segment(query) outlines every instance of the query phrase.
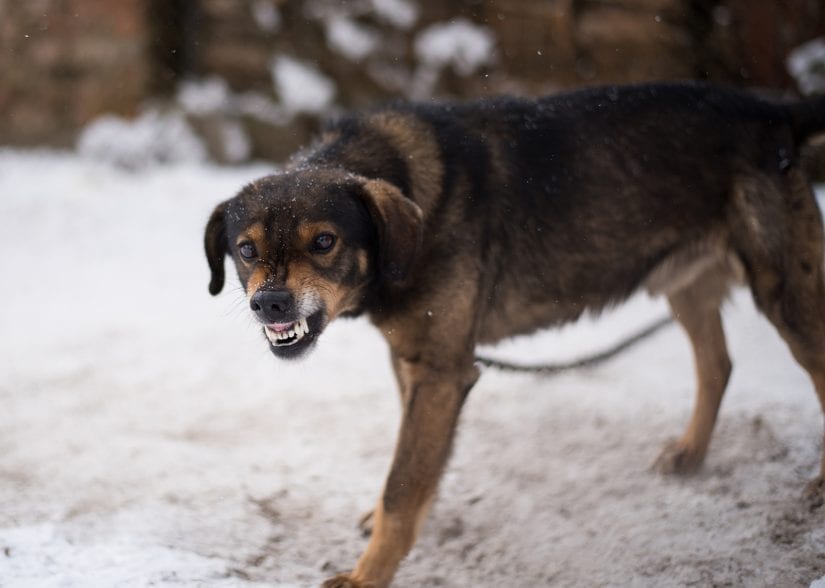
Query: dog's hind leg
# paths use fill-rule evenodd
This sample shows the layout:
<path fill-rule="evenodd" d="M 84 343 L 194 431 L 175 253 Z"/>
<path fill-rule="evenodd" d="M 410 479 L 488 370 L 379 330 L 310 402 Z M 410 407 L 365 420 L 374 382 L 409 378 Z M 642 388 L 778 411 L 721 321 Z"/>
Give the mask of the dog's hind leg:
<path fill-rule="evenodd" d="M 744 259 L 755 303 L 773 324 L 786 342 L 796 360 L 810 375 L 825 415 L 825 268 L 823 264 L 823 226 L 822 217 L 811 187 L 801 172 L 792 170 L 779 181 L 761 178 L 740 185 L 736 193 L 736 216 L 740 219 L 734 233 L 735 245 Z M 811 492 L 820 505 L 825 497 L 825 452 L 820 462 L 820 476 L 811 486 Z"/>
<path fill-rule="evenodd" d="M 719 308 L 727 292 L 728 277 L 721 259 L 687 286 L 668 296 L 674 318 L 681 324 L 690 339 L 694 357 L 697 385 L 696 399 L 691 419 L 683 435 L 666 446 L 655 462 L 654 468 L 663 473 L 689 474 L 701 465 L 706 453 L 721 402 L 731 370 Z"/>

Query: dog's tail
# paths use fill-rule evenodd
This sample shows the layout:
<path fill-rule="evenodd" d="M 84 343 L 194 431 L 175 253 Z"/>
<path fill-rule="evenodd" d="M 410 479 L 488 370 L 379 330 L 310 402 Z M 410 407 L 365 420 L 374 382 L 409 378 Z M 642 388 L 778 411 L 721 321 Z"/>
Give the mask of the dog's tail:
<path fill-rule="evenodd" d="M 587 356 L 566 362 L 543 364 L 523 364 L 500 360 L 484 356 L 476 356 L 476 362 L 482 365 L 505 371 L 524 372 L 545 375 L 551 375 L 583 368 L 590 368 L 603 363 L 654 334 L 664 327 L 673 323 L 673 319 L 668 316 L 660 319 L 649 325 L 640 331 L 624 339 L 606 350 Z"/>
<path fill-rule="evenodd" d="M 794 136 L 797 144 L 802 144 L 815 135 L 825 132 L 825 95 L 822 95 L 801 100 L 788 105 Z"/>

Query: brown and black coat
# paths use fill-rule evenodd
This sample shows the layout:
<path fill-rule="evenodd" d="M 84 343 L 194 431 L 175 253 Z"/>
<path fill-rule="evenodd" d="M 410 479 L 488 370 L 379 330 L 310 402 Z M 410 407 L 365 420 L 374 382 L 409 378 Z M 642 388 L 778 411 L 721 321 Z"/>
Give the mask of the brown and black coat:
<path fill-rule="evenodd" d="M 731 367 L 718 309 L 733 282 L 749 285 L 757 305 L 785 339 L 798 362 L 809 372 L 825 411 L 825 290 L 822 217 L 801 162 L 801 148 L 810 136 L 825 129 L 825 99 L 781 105 L 737 91 L 702 84 L 672 83 L 590 89 L 537 100 L 504 98 L 465 103 L 397 104 L 333 122 L 316 144 L 298 154 L 283 172 L 255 181 L 215 210 L 206 231 L 206 249 L 213 275 L 210 291 L 217 294 L 223 283 L 223 256 L 232 255 L 251 304 L 276 356 L 295 357 L 309 349 L 328 322 L 339 316 L 366 314 L 388 340 L 404 410 L 394 460 L 374 515 L 371 540 L 352 572 L 326 581 L 325 587 L 387 586 L 413 543 L 447 460 L 462 403 L 479 375 L 473 359 L 476 345 L 567 322 L 621 301 L 642 287 L 665 296 L 693 344 L 698 380 L 696 408 L 684 436 L 664 449 L 656 464 L 665 472 L 689 472 L 702 464 Z M 822 476 L 809 489 L 822 499 Z"/>

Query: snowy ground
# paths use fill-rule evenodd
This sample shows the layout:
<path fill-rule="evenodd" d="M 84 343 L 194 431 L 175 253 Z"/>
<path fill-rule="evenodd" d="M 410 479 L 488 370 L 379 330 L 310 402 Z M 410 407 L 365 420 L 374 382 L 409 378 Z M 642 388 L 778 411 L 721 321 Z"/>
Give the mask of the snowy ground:
<path fill-rule="evenodd" d="M 0 513 L 0 586 L 312 586 L 333 571 L 349 567 L 365 543 L 354 527 L 360 514 L 374 503 L 390 457 L 399 410 L 383 341 L 366 321 L 333 324 L 309 360 L 293 366 L 275 361 L 253 326 L 237 283 L 216 299 L 207 294 L 208 271 L 201 250 L 202 228 L 213 205 L 265 170 L 264 166 L 230 169 L 186 164 L 132 174 L 66 155 L 0 152 Z M 756 315 L 748 296 L 739 293 L 727 308 L 726 322 L 735 370 L 705 469 L 692 479 L 668 479 L 648 470 L 662 443 L 682 430 L 693 398 L 693 374 L 687 342 L 673 327 L 602 368 L 549 379 L 487 371 L 470 395 L 455 452 L 430 521 L 397 577 L 396 586 L 488 587 L 513 586 L 824 586 L 825 576 L 825 508 L 809 513 L 800 498 L 804 483 L 816 473 L 823 421 L 810 384 L 766 321 Z M 516 359 L 560 358 L 599 348 L 661 315 L 664 304 L 641 297 L 602 319 L 501 346 L 497 354 Z"/>

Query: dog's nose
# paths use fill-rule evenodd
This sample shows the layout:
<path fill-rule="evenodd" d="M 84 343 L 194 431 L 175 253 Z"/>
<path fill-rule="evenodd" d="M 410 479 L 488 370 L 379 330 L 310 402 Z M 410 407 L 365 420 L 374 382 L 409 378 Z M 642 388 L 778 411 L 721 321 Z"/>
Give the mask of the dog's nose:
<path fill-rule="evenodd" d="M 293 302 L 291 294 L 287 291 L 283 290 L 259 290 L 250 298 L 250 306 L 253 312 L 265 323 L 270 323 L 287 322 L 287 316 L 291 314 L 293 306 Z"/>

